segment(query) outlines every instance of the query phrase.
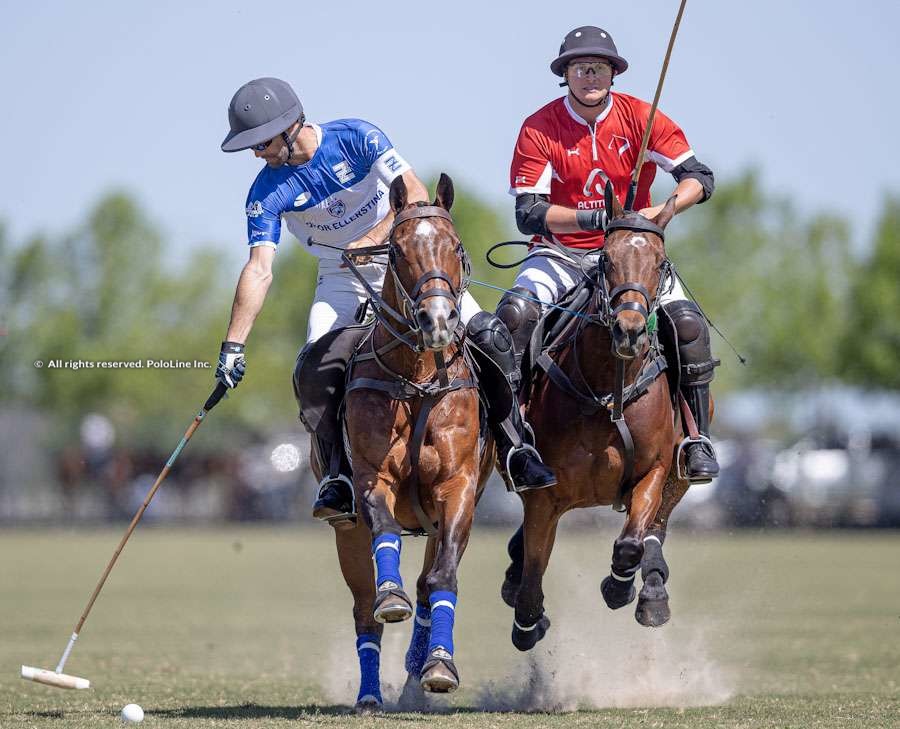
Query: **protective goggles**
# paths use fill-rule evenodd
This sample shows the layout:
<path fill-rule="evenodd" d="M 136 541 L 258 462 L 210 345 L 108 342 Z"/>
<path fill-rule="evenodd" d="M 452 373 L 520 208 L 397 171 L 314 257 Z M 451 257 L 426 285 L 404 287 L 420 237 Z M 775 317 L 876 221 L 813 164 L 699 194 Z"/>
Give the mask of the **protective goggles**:
<path fill-rule="evenodd" d="M 286 130 L 279 135 L 289 150 L 300 130 L 298 129 L 293 135 L 289 135 Z M 277 137 L 272 138 L 259 144 L 252 146 L 251 149 L 255 151 L 264 151 Z"/>
<path fill-rule="evenodd" d="M 573 73 L 576 78 L 584 78 L 591 74 L 595 77 L 605 75 L 610 75 L 612 72 L 612 67 L 610 63 L 600 61 L 594 62 L 578 62 L 569 64 L 568 69 L 570 73 Z"/>

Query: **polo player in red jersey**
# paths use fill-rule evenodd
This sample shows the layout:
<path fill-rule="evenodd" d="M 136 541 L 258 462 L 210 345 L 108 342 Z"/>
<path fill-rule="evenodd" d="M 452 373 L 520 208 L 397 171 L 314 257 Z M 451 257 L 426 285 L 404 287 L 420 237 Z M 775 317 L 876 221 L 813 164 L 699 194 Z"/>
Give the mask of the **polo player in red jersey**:
<path fill-rule="evenodd" d="M 619 201 L 626 200 L 651 105 L 631 95 L 612 91 L 614 78 L 628 69 L 628 62 L 619 54 L 611 36 L 602 29 L 586 25 L 568 33 L 550 67 L 568 89 L 568 93 L 544 106 L 525 120 L 517 139 L 510 174 L 510 193 L 516 197 L 516 222 L 521 233 L 533 235 L 531 256 L 523 263 L 511 292 L 503 297 L 496 311 L 511 332 L 520 363 L 535 326 L 547 304 L 556 304 L 581 278 L 579 261 L 567 252 L 602 247 L 604 239 L 604 187 L 609 180 Z M 709 198 L 714 188 L 713 172 L 698 160 L 679 125 L 657 110 L 632 207 L 648 218 L 654 218 L 663 207 L 651 204 L 650 189 L 658 166 L 675 178 L 676 214 Z M 702 435 L 709 437 L 710 410 L 709 387 L 717 361 L 712 357 L 708 324 L 695 302 L 687 299 L 677 279 L 660 301 L 676 332 L 681 389 Z M 686 445 L 686 471 L 691 482 L 709 482 L 720 470 L 709 442 L 700 441 Z"/>

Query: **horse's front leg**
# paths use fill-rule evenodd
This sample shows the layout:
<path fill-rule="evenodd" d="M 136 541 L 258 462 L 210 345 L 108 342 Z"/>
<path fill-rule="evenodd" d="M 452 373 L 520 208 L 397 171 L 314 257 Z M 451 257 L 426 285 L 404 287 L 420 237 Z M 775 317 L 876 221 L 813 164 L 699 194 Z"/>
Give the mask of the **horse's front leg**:
<path fill-rule="evenodd" d="M 469 539 L 474 513 L 476 486 L 474 475 L 462 475 L 448 481 L 436 488 L 440 524 L 437 550 L 434 562 L 425 579 L 429 602 L 431 626 L 426 658 L 422 668 L 420 683 L 425 691 L 440 693 L 452 692 L 459 687 L 459 675 L 454 662 L 453 631 L 457 601 L 457 569 Z"/>
<path fill-rule="evenodd" d="M 640 567 L 644 549 L 643 539 L 657 513 L 661 502 L 663 486 L 667 475 L 667 469 L 660 464 L 651 469 L 635 486 L 628 501 L 628 511 L 625 525 L 619 538 L 615 541 L 610 575 L 605 578 L 601 585 L 601 592 L 606 603 L 612 609 L 618 609 L 632 602 L 636 595 L 634 585 L 635 575 Z"/>
<path fill-rule="evenodd" d="M 373 613 L 375 594 L 374 572 L 370 555 L 370 534 L 365 525 L 358 523 L 354 529 L 335 531 L 336 544 L 340 567 L 344 578 L 353 596 L 353 615 L 357 637 L 356 644 L 361 676 L 356 708 L 359 713 L 381 710 L 383 703 L 380 687 L 380 649 L 383 626 L 374 620 Z"/>
<path fill-rule="evenodd" d="M 516 595 L 514 606 L 515 610 L 511 637 L 513 645 L 520 651 L 530 650 L 543 638 L 550 626 L 550 621 L 544 611 L 544 597 L 542 589 L 542 579 L 548 565 L 555 540 L 557 526 L 561 513 L 556 509 L 548 489 L 529 493 L 524 499 L 523 538 L 520 582 Z M 515 537 L 510 543 L 509 553 L 514 562 L 507 571 L 507 581 L 516 570 L 514 551 L 518 551 Z"/>
<path fill-rule="evenodd" d="M 642 560 L 642 577 L 643 585 L 639 595 L 635 615 L 637 621 L 648 627 L 657 627 L 667 623 L 671 615 L 666 585 L 669 575 L 669 568 L 664 556 L 663 547 L 666 537 L 668 520 L 672 512 L 689 488 L 689 482 L 669 478 L 664 486 L 662 500 L 656 516 L 644 539 L 644 554 Z"/>
<path fill-rule="evenodd" d="M 406 710 L 421 710 L 427 707 L 420 680 L 423 666 L 427 657 L 431 628 L 431 608 L 429 602 L 429 592 L 427 584 L 427 577 L 434 563 L 437 547 L 437 538 L 429 537 L 426 544 L 423 566 L 417 581 L 417 595 L 411 640 L 405 658 L 405 667 L 408 674 L 399 701 L 400 708 Z"/>
<path fill-rule="evenodd" d="M 371 553 L 375 563 L 375 582 L 374 619 L 380 623 L 395 623 L 409 619 L 413 613 L 413 604 L 403 589 L 403 581 L 400 573 L 401 535 L 402 528 L 394 516 L 395 493 L 387 477 L 381 473 L 374 475 L 361 474 L 356 485 L 363 516 L 371 531 Z"/>

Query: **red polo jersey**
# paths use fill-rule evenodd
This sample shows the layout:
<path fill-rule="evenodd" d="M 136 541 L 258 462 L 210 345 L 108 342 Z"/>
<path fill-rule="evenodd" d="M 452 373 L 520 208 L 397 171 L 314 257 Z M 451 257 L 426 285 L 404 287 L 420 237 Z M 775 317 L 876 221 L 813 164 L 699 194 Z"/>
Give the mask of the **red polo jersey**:
<path fill-rule="evenodd" d="M 550 203 L 581 210 L 604 208 L 604 185 L 609 178 L 619 199 L 624 205 L 651 105 L 626 93 L 610 92 L 610 102 L 592 126 L 574 112 L 566 96 L 552 101 L 525 120 L 516 143 L 510 174 L 510 194 L 535 193 L 549 196 Z M 650 190 L 658 166 L 668 172 L 694 155 L 680 127 L 657 109 L 638 183 L 634 209 L 639 210 L 651 205 Z M 558 233 L 553 236 L 558 243 L 575 248 L 591 248 L 602 244 L 602 233 L 582 231 L 574 233 Z"/>

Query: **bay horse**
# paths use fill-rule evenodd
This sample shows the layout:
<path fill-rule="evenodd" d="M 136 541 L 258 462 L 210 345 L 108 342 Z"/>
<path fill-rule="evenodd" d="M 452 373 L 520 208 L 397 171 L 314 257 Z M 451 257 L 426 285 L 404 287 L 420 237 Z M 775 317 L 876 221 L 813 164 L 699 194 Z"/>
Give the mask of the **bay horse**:
<path fill-rule="evenodd" d="M 404 694 L 425 691 L 443 693 L 457 689 L 460 681 L 453 654 L 453 628 L 457 597 L 457 569 L 469 539 L 476 501 L 493 466 L 494 451 L 489 434 L 480 430 L 480 403 L 472 365 L 463 347 L 459 302 L 468 282 L 469 262 L 449 213 L 454 197 L 452 180 L 442 173 L 433 204 L 407 202 L 408 192 L 402 177 L 394 179 L 388 196 L 395 216 L 388 244 L 346 253 L 343 261 L 355 272 L 352 255 L 387 254 L 389 263 L 380 295 L 359 277 L 370 293 L 369 305 L 378 321 L 356 351 L 347 376 L 345 420 L 357 510 L 362 517 L 354 528 L 335 531 L 340 568 L 351 592 L 361 675 L 357 711 L 378 710 L 382 705 L 379 671 L 380 642 L 384 624 L 415 618 L 411 641 L 406 655 L 407 683 Z M 407 595 L 399 572 L 402 532 L 428 533 L 424 564 L 417 581 L 415 606 Z"/>
<path fill-rule="evenodd" d="M 643 583 L 635 613 L 637 621 L 646 626 L 662 626 L 670 617 L 666 587 L 669 572 L 662 551 L 669 516 L 689 486 L 677 468 L 681 440 L 683 409 L 675 406 L 665 372 L 666 364 L 653 332 L 655 323 L 666 315 L 658 302 L 673 276 L 665 251 L 663 230 L 676 212 L 673 196 L 653 220 L 624 210 L 607 185 L 606 208 L 611 217 L 602 251 L 596 256 L 594 268 L 583 272 L 593 285 L 584 315 L 569 317 L 567 325 L 537 360 L 540 369 L 532 382 L 528 413 L 537 445 L 559 480 L 555 488 L 523 493 L 524 521 L 509 543 L 510 564 L 501 591 L 504 601 L 515 609 L 511 641 L 520 650 L 529 650 L 544 636 L 551 623 L 545 613 L 542 579 L 550 558 L 560 517 L 571 509 L 610 504 L 626 513 L 624 528 L 614 544 L 610 574 L 601 583 L 601 593 L 610 609 L 618 609 L 635 600 L 635 574 L 641 568 Z M 531 343 L 540 349 L 539 331 Z"/>

